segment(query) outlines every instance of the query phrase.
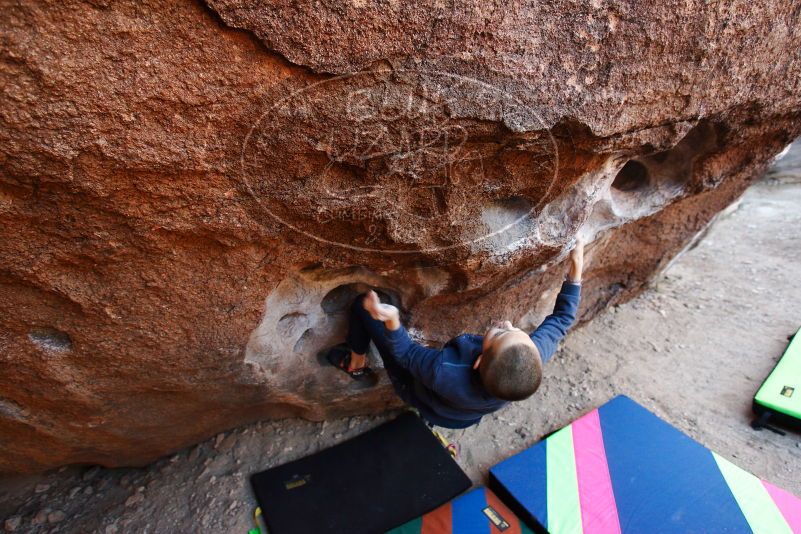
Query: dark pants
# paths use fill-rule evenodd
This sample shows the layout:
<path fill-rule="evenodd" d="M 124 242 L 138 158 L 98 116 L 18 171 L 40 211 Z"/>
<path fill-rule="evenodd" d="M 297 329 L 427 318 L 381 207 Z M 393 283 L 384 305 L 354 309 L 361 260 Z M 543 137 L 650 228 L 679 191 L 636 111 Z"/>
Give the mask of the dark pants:
<path fill-rule="evenodd" d="M 359 354 L 366 354 L 370 341 L 373 342 L 383 362 L 385 368 L 396 392 L 405 402 L 417 408 L 417 402 L 413 394 L 414 384 L 414 377 L 395 360 L 386 337 L 386 328 L 383 322 L 373 319 L 363 306 L 364 294 L 362 294 L 351 304 L 349 319 L 349 326 L 346 341 L 351 350 Z"/>
<path fill-rule="evenodd" d="M 453 429 L 465 428 L 478 422 L 478 420 L 462 421 L 443 418 L 437 414 L 414 394 L 415 388 L 423 388 L 421 384 L 415 380 L 414 376 L 398 364 L 393 355 L 386 337 L 386 328 L 383 322 L 373 319 L 364 308 L 363 303 L 364 295 L 360 295 L 350 307 L 349 326 L 346 342 L 351 350 L 359 354 L 366 354 L 371 340 L 376 347 L 389 377 L 397 394 L 404 402 L 417 409 L 421 417 L 430 425 L 435 425 Z"/>

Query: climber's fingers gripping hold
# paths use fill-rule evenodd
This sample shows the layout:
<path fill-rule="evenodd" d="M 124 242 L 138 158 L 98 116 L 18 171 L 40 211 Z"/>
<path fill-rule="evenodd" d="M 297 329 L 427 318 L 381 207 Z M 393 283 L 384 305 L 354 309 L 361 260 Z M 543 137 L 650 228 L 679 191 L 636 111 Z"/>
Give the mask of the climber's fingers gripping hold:
<path fill-rule="evenodd" d="M 378 296 L 375 291 L 370 290 L 367 294 L 364 300 L 364 308 L 370 314 L 372 318 L 383 322 L 395 320 L 399 319 L 399 311 L 395 306 L 388 304 L 381 303 Z"/>
<path fill-rule="evenodd" d="M 570 254 L 570 267 L 568 275 L 568 279 L 573 282 L 580 282 L 582 275 L 584 259 L 584 241 L 579 238 Z"/>

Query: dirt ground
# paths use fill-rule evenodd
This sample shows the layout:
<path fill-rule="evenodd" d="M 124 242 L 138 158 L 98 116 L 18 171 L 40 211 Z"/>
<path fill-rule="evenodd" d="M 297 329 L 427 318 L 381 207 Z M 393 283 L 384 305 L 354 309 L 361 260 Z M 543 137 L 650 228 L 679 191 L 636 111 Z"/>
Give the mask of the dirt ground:
<path fill-rule="evenodd" d="M 531 400 L 513 404 L 468 430 L 442 432 L 461 447 L 459 462 L 476 484 L 482 483 L 489 467 L 618 394 L 627 394 L 697 440 L 753 473 L 797 494 L 801 494 L 801 435 L 790 433 L 784 435 L 750 429 L 752 396 L 781 354 L 789 337 L 801 324 L 801 142 L 797 140 L 791 152 L 774 167 L 765 180 L 750 189 L 739 204 L 722 214 L 698 245 L 686 252 L 655 280 L 651 289 L 631 302 L 605 311 L 596 320 L 571 332 L 561 350 L 547 366 L 542 388 Z M 251 473 L 292 460 L 356 435 L 395 415 L 387 413 L 369 417 L 355 417 L 318 423 L 299 420 L 263 422 L 229 432 L 140 469 L 66 468 L 43 475 L 0 479 L 0 522 L 7 531 L 33 533 L 179 533 L 183 532 L 244 533 L 252 526 L 251 515 L 256 504 L 247 480 Z"/>

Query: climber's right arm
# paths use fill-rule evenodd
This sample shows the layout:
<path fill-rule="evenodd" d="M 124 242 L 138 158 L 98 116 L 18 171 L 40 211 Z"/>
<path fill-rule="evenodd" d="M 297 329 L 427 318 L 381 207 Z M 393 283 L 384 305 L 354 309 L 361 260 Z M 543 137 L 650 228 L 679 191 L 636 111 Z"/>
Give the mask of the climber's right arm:
<path fill-rule="evenodd" d="M 394 358 L 397 363 L 428 387 L 432 387 L 442 360 L 442 351 L 425 347 L 413 341 L 400 321 L 399 310 L 394 306 L 380 302 L 377 295 L 374 291 L 368 291 L 363 303 L 365 309 L 374 319 L 382 321 L 386 329 L 386 338 L 389 344 Z"/>

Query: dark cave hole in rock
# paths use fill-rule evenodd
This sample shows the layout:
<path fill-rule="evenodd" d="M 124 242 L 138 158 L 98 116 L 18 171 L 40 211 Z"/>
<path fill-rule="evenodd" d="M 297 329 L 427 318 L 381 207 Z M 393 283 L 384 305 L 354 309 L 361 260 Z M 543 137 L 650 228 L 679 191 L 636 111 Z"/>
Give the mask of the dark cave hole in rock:
<path fill-rule="evenodd" d="M 320 304 L 326 314 L 332 315 L 346 312 L 353 300 L 360 294 L 370 289 L 366 284 L 360 283 L 350 283 L 335 287 L 324 296 Z"/>
<path fill-rule="evenodd" d="M 642 155 L 628 161 L 620 170 L 614 178 L 611 189 L 611 203 L 615 213 L 625 218 L 638 218 L 649 214 L 672 202 L 677 198 L 686 194 L 694 180 L 698 183 L 703 177 L 703 162 L 720 148 L 721 138 L 720 128 L 708 121 L 700 121 L 674 147 L 654 153 Z"/>
<path fill-rule="evenodd" d="M 285 315 L 280 318 L 277 325 L 277 332 L 281 335 L 287 337 L 293 336 L 298 330 L 305 329 L 308 323 L 308 318 L 306 314 L 299 312 L 294 312 Z"/>
<path fill-rule="evenodd" d="M 657 163 L 662 163 L 666 161 L 670 156 L 672 151 L 668 150 L 664 150 L 666 151 L 659 152 L 654 154 L 650 156 L 650 159 Z"/>
<path fill-rule="evenodd" d="M 627 192 L 636 191 L 644 188 L 649 185 L 649 175 L 647 167 L 641 162 L 634 160 L 629 160 L 623 167 L 616 176 L 611 186 L 620 191 Z"/>
<path fill-rule="evenodd" d="M 303 266 L 300 270 L 301 273 L 308 272 L 312 272 L 317 270 L 321 268 L 322 267 L 322 263 L 320 262 L 316 262 Z"/>
<path fill-rule="evenodd" d="M 66 332 L 50 327 L 34 327 L 28 333 L 29 339 L 35 344 L 44 350 L 58 352 L 67 352 L 72 350 L 72 342 L 71 338 Z"/>
<path fill-rule="evenodd" d="M 377 292 L 381 301 L 392 304 L 401 309 L 401 300 L 396 292 L 390 289 L 384 288 L 372 287 L 367 284 L 359 282 L 355 282 L 338 286 L 328 292 L 321 301 L 321 306 L 327 314 L 332 315 L 346 313 L 349 307 L 356 297 L 361 294 L 373 289 Z"/>
<path fill-rule="evenodd" d="M 507 211 L 515 214 L 517 218 L 524 216 L 530 212 L 532 208 L 532 204 L 530 200 L 522 196 L 512 196 L 495 200 L 494 204 Z"/>
<path fill-rule="evenodd" d="M 310 328 L 305 330 L 295 344 L 293 348 L 293 352 L 298 353 L 303 353 L 308 343 L 311 339 L 314 333 L 312 328 Z"/>

